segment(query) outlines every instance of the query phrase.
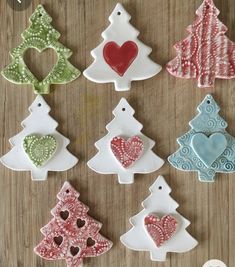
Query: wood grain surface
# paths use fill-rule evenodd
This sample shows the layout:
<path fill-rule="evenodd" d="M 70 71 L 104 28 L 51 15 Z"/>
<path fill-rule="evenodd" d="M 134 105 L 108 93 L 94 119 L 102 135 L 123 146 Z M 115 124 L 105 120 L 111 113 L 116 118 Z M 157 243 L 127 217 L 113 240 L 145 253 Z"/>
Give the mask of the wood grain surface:
<path fill-rule="evenodd" d="M 201 267 L 206 260 L 213 258 L 221 259 L 230 267 L 235 266 L 235 236 L 234 232 L 235 216 L 235 174 L 217 174 L 215 183 L 211 184 L 199 183 L 196 173 L 177 171 L 167 163 L 157 172 L 147 175 L 136 175 L 134 185 L 119 185 L 115 175 L 99 175 L 88 168 L 86 162 L 97 152 L 93 143 L 106 134 L 105 126 L 113 118 L 112 111 L 122 97 L 126 97 L 136 111 L 135 117 L 144 125 L 143 133 L 156 141 L 155 152 L 164 159 L 178 148 L 176 138 L 189 130 L 188 122 L 196 115 L 196 108 L 207 93 L 212 93 L 221 107 L 221 114 L 229 124 L 228 132 L 235 137 L 235 80 L 216 80 L 215 89 L 198 89 L 195 81 L 178 79 L 170 76 L 164 68 L 160 74 L 146 81 L 133 82 L 131 92 L 115 92 L 113 84 L 96 84 L 87 80 L 82 76 L 72 83 L 54 86 L 54 92 L 44 97 L 52 109 L 51 114 L 59 124 L 58 130 L 71 140 L 69 150 L 81 159 L 76 166 L 67 172 L 51 172 L 46 182 L 31 182 L 30 172 L 14 172 L 0 165 L 0 267 L 66 267 L 65 261 L 46 262 L 33 253 L 33 248 L 43 237 L 39 231 L 51 218 L 50 210 L 56 205 L 56 195 L 65 180 L 69 180 L 81 195 L 80 199 L 90 207 L 90 215 L 103 223 L 101 233 L 113 241 L 114 246 L 108 253 L 96 258 L 89 258 L 84 261 L 84 267 L 143 267 Z M 74 51 L 71 62 L 83 71 L 93 60 L 89 52 L 102 41 L 101 33 L 109 24 L 108 17 L 117 2 L 109 0 L 34 0 L 27 10 L 18 12 L 13 10 L 5 0 L 0 0 L 1 43 L 0 56 L 0 70 L 11 61 L 8 51 L 21 43 L 21 34 L 29 24 L 28 18 L 39 3 L 44 4 L 46 9 L 53 18 L 53 25 L 61 34 L 60 42 Z M 184 254 L 169 254 L 166 263 L 150 262 L 149 252 L 135 252 L 127 249 L 119 241 L 120 235 L 130 229 L 129 218 L 142 210 L 141 201 L 149 195 L 148 188 L 159 174 L 163 174 L 173 190 L 171 195 L 180 205 L 178 211 L 192 222 L 188 230 L 199 242 L 198 247 L 192 251 Z M 176 55 L 172 47 L 175 42 L 187 36 L 186 27 L 193 22 L 196 11 L 202 0 L 127 0 L 122 2 L 132 17 L 131 23 L 140 31 L 140 40 L 153 48 L 151 58 L 163 66 Z M 0 150 L 1 156 L 10 150 L 8 139 L 22 130 L 20 122 L 29 115 L 28 108 L 35 98 L 31 86 L 14 85 L 1 77 L 0 98 Z M 55 60 L 54 52 L 50 50 L 40 55 L 34 51 L 29 51 L 26 55 L 26 61 L 39 77 L 45 76 Z M 226 36 L 235 41 L 235 0 L 215 0 L 215 4 L 221 10 L 220 19 L 230 28 Z"/>

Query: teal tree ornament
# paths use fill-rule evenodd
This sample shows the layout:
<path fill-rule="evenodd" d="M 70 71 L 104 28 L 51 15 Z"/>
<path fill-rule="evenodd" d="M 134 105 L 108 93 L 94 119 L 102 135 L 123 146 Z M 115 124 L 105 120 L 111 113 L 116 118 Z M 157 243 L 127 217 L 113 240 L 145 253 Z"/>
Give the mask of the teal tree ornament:
<path fill-rule="evenodd" d="M 197 171 L 199 176 L 199 180 L 203 182 L 213 182 L 216 172 L 225 173 L 231 173 L 235 171 L 235 138 L 230 135 L 225 129 L 227 128 L 227 123 L 219 115 L 220 108 L 211 95 L 207 95 L 200 105 L 198 107 L 199 114 L 191 121 L 189 123 L 191 130 L 176 140 L 180 146 L 179 150 L 177 151 L 168 158 L 169 162 L 177 169 L 185 171 Z"/>
<path fill-rule="evenodd" d="M 31 15 L 30 20 L 31 25 L 22 34 L 23 42 L 17 47 L 10 52 L 12 59 L 11 63 L 3 69 L 2 74 L 7 80 L 16 84 L 32 84 L 35 94 L 50 94 L 50 84 L 64 84 L 74 80 L 80 75 L 80 71 L 73 66 L 68 60 L 72 54 L 72 51 L 61 44 L 58 40 L 61 34 L 55 30 L 51 25 L 52 18 L 47 13 L 42 5 L 38 5 L 34 13 Z M 57 55 L 57 61 L 49 74 L 41 81 L 38 80 L 28 68 L 24 61 L 24 54 L 28 48 L 35 48 L 39 53 L 49 48 L 54 49 Z"/>

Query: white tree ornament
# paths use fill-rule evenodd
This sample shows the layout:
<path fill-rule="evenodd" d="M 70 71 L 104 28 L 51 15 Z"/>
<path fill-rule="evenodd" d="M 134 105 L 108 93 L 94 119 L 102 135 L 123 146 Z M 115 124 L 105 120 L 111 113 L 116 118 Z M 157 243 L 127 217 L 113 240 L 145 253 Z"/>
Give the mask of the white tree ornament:
<path fill-rule="evenodd" d="M 32 180 L 47 180 L 48 171 L 64 171 L 73 167 L 79 160 L 69 152 L 66 148 L 70 142 L 70 141 L 58 132 L 56 130 L 58 123 L 48 115 L 50 108 L 45 101 L 42 96 L 38 95 L 32 104 L 29 108 L 30 114 L 22 123 L 23 130 L 18 134 L 10 139 L 9 141 L 12 146 L 12 149 L 0 159 L 5 166 L 13 170 L 20 171 L 31 171 Z"/>
<path fill-rule="evenodd" d="M 179 206 L 170 196 L 171 189 L 162 176 L 159 176 L 152 186 L 150 188 L 151 195 L 142 202 L 143 210 L 139 213 L 130 219 L 130 222 L 133 227 L 126 233 L 120 237 L 121 242 L 130 249 L 138 251 L 150 251 L 151 261 L 165 261 L 167 252 L 172 252 L 181 253 L 189 251 L 199 244 L 185 229 L 190 225 L 190 222 L 180 215 L 176 210 Z"/>
<path fill-rule="evenodd" d="M 162 70 L 161 66 L 155 63 L 148 57 L 151 52 L 153 50 L 137 39 L 139 32 L 128 22 L 131 18 L 122 5 L 118 3 L 109 18 L 110 25 L 102 34 L 104 41 L 90 53 L 94 59 L 94 61 L 83 73 L 87 79 L 99 83 L 105 83 L 114 82 L 116 91 L 125 91 L 130 90 L 132 80 L 142 80 L 150 78 L 157 74 Z"/>
<path fill-rule="evenodd" d="M 122 184 L 130 184 L 134 182 L 134 173 L 149 173 L 158 170 L 165 162 L 155 154 L 152 149 L 156 143 L 141 133 L 143 126 L 133 116 L 135 112 L 126 100 L 125 98 L 122 98 L 117 106 L 114 110 L 113 113 L 115 117 L 106 127 L 108 134 L 94 144 L 99 151 L 88 163 L 89 167 L 96 172 L 103 174 L 118 174 L 118 181 Z"/>

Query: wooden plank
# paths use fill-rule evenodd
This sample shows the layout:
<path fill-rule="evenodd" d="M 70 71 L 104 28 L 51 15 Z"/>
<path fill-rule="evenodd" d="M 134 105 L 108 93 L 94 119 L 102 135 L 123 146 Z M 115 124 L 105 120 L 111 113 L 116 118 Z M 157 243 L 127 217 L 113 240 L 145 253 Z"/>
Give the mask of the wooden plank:
<path fill-rule="evenodd" d="M 235 126 L 234 122 L 235 104 L 234 80 L 226 81 L 217 80 L 215 89 L 207 90 L 197 88 L 195 81 L 176 79 L 163 70 L 158 76 L 145 81 L 133 82 L 131 92 L 116 93 L 112 84 L 96 84 L 87 80 L 82 76 L 70 84 L 55 86 L 53 93 L 45 97 L 52 109 L 51 114 L 59 123 L 58 130 L 72 141 L 68 149 L 78 156 L 81 162 L 72 169 L 63 173 L 50 173 L 47 182 L 32 182 L 29 173 L 15 172 L 0 166 L 0 204 L 0 267 L 61 267 L 66 265 L 64 261 L 46 262 L 33 254 L 33 247 L 43 238 L 39 230 L 51 219 L 50 210 L 55 206 L 57 193 L 64 181 L 69 180 L 81 194 L 81 200 L 90 207 L 90 214 L 103 223 L 102 233 L 114 242 L 112 250 L 100 257 L 85 260 L 84 267 L 94 266 L 101 267 L 124 267 L 137 266 L 180 267 L 184 266 L 199 267 L 210 258 L 220 258 L 230 266 L 235 266 L 235 235 L 233 234 L 235 198 L 233 190 L 235 186 L 234 174 L 217 176 L 214 184 L 203 184 L 198 182 L 196 174 L 177 171 L 167 163 L 158 172 L 148 175 L 136 175 L 135 185 L 130 186 L 118 185 L 116 176 L 96 174 L 87 167 L 86 162 L 97 152 L 93 143 L 106 134 L 105 126 L 112 118 L 112 111 L 121 97 L 126 97 L 136 111 L 136 118 L 144 125 L 143 132 L 156 141 L 155 152 L 164 159 L 178 148 L 175 139 L 189 130 L 188 122 L 196 115 L 196 107 L 207 93 L 214 93 L 216 99 L 221 106 L 221 114 L 229 124 L 228 131 L 235 137 Z M 32 5 L 25 11 L 17 12 L 12 10 L 5 1 L 0 1 L 1 43 L 0 57 L 1 55 L 0 70 L 11 61 L 8 51 L 21 43 L 21 33 L 28 25 L 28 19 L 37 5 L 42 2 L 53 18 L 53 25 L 61 34 L 60 41 L 74 51 L 71 62 L 82 70 L 92 62 L 90 51 L 102 41 L 101 32 L 109 25 L 108 18 L 117 1 L 112 0 L 71 0 L 67 1 L 57 0 L 34 0 Z M 179 211 L 192 222 L 188 230 L 199 242 L 199 246 L 193 251 L 183 254 L 170 254 L 166 263 L 152 263 L 147 252 L 140 253 L 128 250 L 119 242 L 119 237 L 131 227 L 127 219 L 141 210 L 141 201 L 149 195 L 148 188 L 159 174 L 163 174 L 173 189 L 172 195 L 180 205 Z M 187 36 L 186 27 L 193 22 L 196 8 L 200 5 L 201 0 L 124 0 L 123 4 L 132 17 L 131 23 L 140 31 L 140 39 L 154 49 L 150 57 L 163 66 L 176 54 L 172 48 L 175 42 Z M 30 86 L 17 86 L 0 77 L 1 81 L 0 112 L 0 150 L 1 156 L 10 149 L 8 139 L 21 131 L 20 123 L 28 114 L 28 107 L 35 97 Z M 235 4 L 233 0 L 214 0 L 221 13 L 220 18 L 229 28 L 227 35 L 235 41 L 234 21 L 235 17 Z M 49 65 L 45 64 L 45 59 L 30 51 L 27 58 L 32 68 L 45 74 L 49 69 Z M 54 59 L 53 53 L 48 51 L 46 57 L 49 63 Z"/>

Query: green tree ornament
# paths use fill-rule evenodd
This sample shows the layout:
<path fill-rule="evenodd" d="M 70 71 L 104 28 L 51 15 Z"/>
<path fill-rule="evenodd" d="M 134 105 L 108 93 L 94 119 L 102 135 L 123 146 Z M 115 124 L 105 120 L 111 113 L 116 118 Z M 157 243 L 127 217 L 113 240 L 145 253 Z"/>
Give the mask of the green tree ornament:
<path fill-rule="evenodd" d="M 32 84 L 36 94 L 50 94 L 50 84 L 64 84 L 74 80 L 80 75 L 80 71 L 73 66 L 67 59 L 72 55 L 72 51 L 61 44 L 58 40 L 61 34 L 55 30 L 50 24 L 52 20 L 42 5 L 38 5 L 34 13 L 31 15 L 30 20 L 31 26 L 22 33 L 23 43 L 11 51 L 10 54 L 13 60 L 7 67 L 3 69 L 2 74 L 7 80 L 17 84 Z M 35 48 L 39 53 L 49 48 L 54 49 L 57 54 L 57 61 L 49 74 L 41 81 L 38 80 L 29 69 L 25 63 L 23 58 L 25 51 L 30 48 Z"/>

